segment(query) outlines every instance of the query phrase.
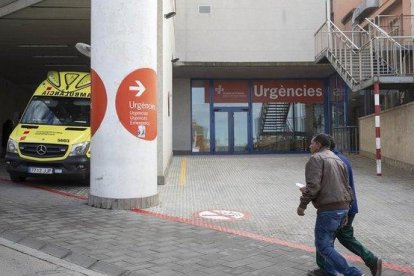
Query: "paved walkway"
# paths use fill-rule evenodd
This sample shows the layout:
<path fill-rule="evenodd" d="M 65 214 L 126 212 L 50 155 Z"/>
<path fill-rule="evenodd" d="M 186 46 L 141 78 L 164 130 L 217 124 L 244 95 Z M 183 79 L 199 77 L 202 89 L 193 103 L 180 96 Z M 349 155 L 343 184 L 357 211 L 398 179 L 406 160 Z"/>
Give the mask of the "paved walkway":
<path fill-rule="evenodd" d="M 304 182 L 304 165 L 309 155 L 255 155 L 251 156 L 178 156 L 173 158 L 165 185 L 159 187 L 161 205 L 146 210 L 126 211 L 107 210 L 92 208 L 86 205 L 86 199 L 89 188 L 73 183 L 66 183 L 42 180 L 29 180 L 21 184 L 15 184 L 10 181 L 2 168 L 0 175 L 0 237 L 38 250 L 97 272 L 113 275 L 306 275 L 306 270 L 314 268 L 313 233 L 315 210 L 309 206 L 305 217 L 297 217 L 296 210 L 300 194 L 294 182 Z M 357 156 L 351 156 L 357 188 L 360 211 L 354 223 L 357 235 L 364 244 L 384 259 L 385 263 L 384 275 L 414 275 L 414 217 L 411 212 L 414 208 L 414 175 L 384 166 L 384 177 L 375 177 L 375 161 Z M 368 269 L 354 256 L 338 245 L 341 252 L 346 253 L 349 259 L 369 275 Z"/>
<path fill-rule="evenodd" d="M 0 238 L 0 266 L 1 270 L 0 275 L 10 276 L 11 275 L 18 275 L 33 276 L 37 275 L 46 276 L 80 276 L 84 275 L 97 276 L 105 276 L 103 274 L 92 271 L 50 255 L 28 247 Z"/>

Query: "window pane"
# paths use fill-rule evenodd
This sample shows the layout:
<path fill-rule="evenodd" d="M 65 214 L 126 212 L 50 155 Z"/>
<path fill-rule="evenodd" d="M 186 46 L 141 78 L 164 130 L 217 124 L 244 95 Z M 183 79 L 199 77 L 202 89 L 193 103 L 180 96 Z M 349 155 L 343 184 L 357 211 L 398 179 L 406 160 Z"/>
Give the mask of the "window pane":
<path fill-rule="evenodd" d="M 248 150 L 248 142 L 247 121 L 247 112 L 234 112 L 234 151 L 237 152 L 244 152 Z"/>
<path fill-rule="evenodd" d="M 308 145 L 310 140 L 315 133 L 322 132 L 324 128 L 323 111 L 323 105 L 319 104 L 287 103 L 253 103 L 252 107 L 253 121 L 253 147 L 254 151 L 304 151 L 308 150 Z"/>
<path fill-rule="evenodd" d="M 228 112 L 215 112 L 215 136 L 216 152 L 228 152 L 229 150 L 229 135 L 228 137 L 229 132 L 228 117 Z"/>
<path fill-rule="evenodd" d="M 197 82 L 193 82 L 192 91 L 192 152 L 210 152 L 210 123 L 209 104 L 208 81 L 199 81 Z"/>

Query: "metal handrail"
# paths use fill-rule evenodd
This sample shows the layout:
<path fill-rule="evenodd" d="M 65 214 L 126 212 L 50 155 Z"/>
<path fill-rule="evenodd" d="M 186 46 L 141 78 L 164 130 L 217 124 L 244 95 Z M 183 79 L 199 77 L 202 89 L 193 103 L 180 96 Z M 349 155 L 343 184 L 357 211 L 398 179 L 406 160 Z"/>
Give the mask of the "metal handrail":
<path fill-rule="evenodd" d="M 334 26 L 335 32 L 340 34 L 342 38 L 344 38 L 346 42 L 350 44 L 353 48 L 358 49 L 360 48 L 352 41 L 352 40 L 347 37 L 349 36 L 346 36 L 344 32 L 339 29 L 332 21 L 328 20 L 328 24 L 332 25 L 333 28 Z"/>
<path fill-rule="evenodd" d="M 316 44 L 315 51 L 315 56 L 320 54 L 323 50 L 333 44 L 330 40 L 329 35 L 332 33 L 339 35 L 342 41 L 346 42 L 347 45 L 351 46 L 355 49 L 359 49 L 359 47 L 342 31 L 332 22 L 332 21 L 328 20 L 327 21 L 323 23 L 315 33 L 314 35 L 315 39 L 315 43 L 321 42 L 319 43 L 321 44 Z M 332 30 L 332 26 L 334 30 L 333 32 Z M 318 46 L 320 45 L 325 45 L 323 46 Z M 323 37 L 326 36 L 326 40 L 325 37 Z"/>
<path fill-rule="evenodd" d="M 374 30 L 380 33 L 382 35 L 375 35 L 372 37 L 385 37 L 392 41 L 397 45 L 402 46 L 395 40 L 394 40 L 392 36 L 391 36 L 381 28 L 370 20 L 374 20 L 370 18 L 365 18 L 369 25 L 369 29 L 374 28 Z"/>
<path fill-rule="evenodd" d="M 374 23 L 375 19 L 370 18 L 366 18 L 365 21 L 367 23 L 369 32 L 370 40 L 361 46 L 361 51 L 365 51 L 370 53 L 370 71 L 368 75 L 366 70 L 361 70 L 361 79 L 373 78 L 375 76 L 400 76 L 412 70 L 407 70 L 405 69 L 413 67 L 407 63 L 408 59 L 404 58 L 408 55 L 407 48 L 398 42 L 395 37 L 391 36 L 379 26 Z"/>
<path fill-rule="evenodd" d="M 374 23 L 374 19 L 365 19 L 367 30 L 358 25 L 354 26 L 353 32 L 345 32 L 340 30 L 335 24 L 328 20 L 321 26 L 315 34 L 315 61 L 325 56 L 352 89 L 361 89 L 361 85 L 371 83 L 367 81 L 375 77 L 388 76 L 414 76 L 414 36 L 391 36 L 381 28 Z"/>
<path fill-rule="evenodd" d="M 382 72 L 382 75 L 408 76 L 412 76 L 414 73 L 413 66 L 414 68 L 413 50 L 414 48 L 413 37 L 393 37 L 401 42 L 397 45 L 390 42 L 387 37 L 377 37 L 375 45 L 376 47 L 376 51 L 381 54 L 381 61 L 384 61 L 389 67 L 394 69 L 394 72 Z"/>
<path fill-rule="evenodd" d="M 413 32 L 412 26 L 413 28 L 414 15 L 406 15 L 400 14 L 402 15 L 379 15 L 374 18 L 374 20 L 378 26 L 379 26 L 384 29 L 387 33 L 393 37 L 396 36 L 412 36 L 413 34 L 412 30 Z M 406 33 L 407 29 L 409 32 L 409 34 Z M 386 30 L 390 28 L 390 31 Z M 408 19 L 408 24 L 407 22 Z"/>
<path fill-rule="evenodd" d="M 345 76 L 345 80 L 352 88 L 358 81 L 355 76 L 359 75 L 355 60 L 356 55 L 359 51 L 359 47 L 342 31 L 331 21 L 327 20 L 318 30 L 315 34 L 315 59 L 322 55 L 326 56 L 334 66 L 338 72 Z"/>
<path fill-rule="evenodd" d="M 365 46 L 366 44 L 370 43 L 371 37 L 370 33 L 358 24 L 353 27 L 354 28 L 353 33 L 359 34 L 360 41 L 359 46 L 361 48 Z M 355 34 L 353 34 L 352 37 L 353 41 L 355 41 Z M 355 29 L 358 29 L 358 31 L 355 31 Z"/>

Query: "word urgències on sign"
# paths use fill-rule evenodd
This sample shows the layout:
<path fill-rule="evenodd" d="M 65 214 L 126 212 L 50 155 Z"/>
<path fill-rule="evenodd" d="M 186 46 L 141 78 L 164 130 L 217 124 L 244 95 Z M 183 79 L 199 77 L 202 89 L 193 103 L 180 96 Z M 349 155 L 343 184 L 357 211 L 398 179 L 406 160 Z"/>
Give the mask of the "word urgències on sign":
<path fill-rule="evenodd" d="M 267 97 L 271 99 L 277 99 L 280 97 L 311 97 L 318 96 L 316 97 L 322 96 L 323 92 L 322 88 L 316 88 L 310 87 L 309 89 L 305 84 L 301 87 L 284 87 L 284 85 L 280 85 L 279 87 L 267 87 L 264 85 L 253 85 L 254 97 Z"/>

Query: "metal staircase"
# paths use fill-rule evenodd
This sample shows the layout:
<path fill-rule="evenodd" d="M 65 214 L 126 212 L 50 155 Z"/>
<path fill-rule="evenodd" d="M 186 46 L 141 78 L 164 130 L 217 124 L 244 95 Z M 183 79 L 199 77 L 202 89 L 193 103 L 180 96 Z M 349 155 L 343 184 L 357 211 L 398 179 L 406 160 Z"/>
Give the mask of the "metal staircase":
<path fill-rule="evenodd" d="M 355 26 L 352 31 L 341 31 L 334 23 L 329 20 L 322 25 L 315 34 L 315 61 L 319 63 L 329 61 L 353 92 L 369 87 L 375 82 L 399 84 L 404 83 L 414 83 L 413 51 L 414 47 L 413 36 L 392 36 L 385 31 L 374 22 L 378 22 L 377 18 L 375 19 L 365 19 L 364 24 L 364 28 L 359 25 Z"/>
<path fill-rule="evenodd" d="M 268 135 L 284 135 L 291 132 L 288 126 L 287 121 L 287 117 L 290 107 L 290 103 L 268 103 L 262 105 L 261 114 L 260 116 L 261 120 L 259 123 L 259 136 Z"/>

